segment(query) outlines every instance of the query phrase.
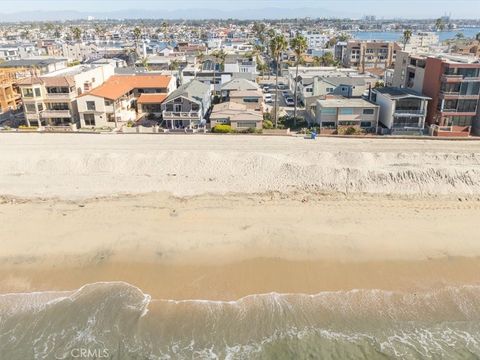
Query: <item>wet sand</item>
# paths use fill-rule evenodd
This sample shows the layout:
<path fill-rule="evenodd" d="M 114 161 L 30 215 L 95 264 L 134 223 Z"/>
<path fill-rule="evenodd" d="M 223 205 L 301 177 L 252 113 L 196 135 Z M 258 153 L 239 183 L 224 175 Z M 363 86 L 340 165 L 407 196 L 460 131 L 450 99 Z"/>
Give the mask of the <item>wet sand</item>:
<path fill-rule="evenodd" d="M 480 284 L 480 243 L 474 225 L 480 216 L 480 202 L 473 197 L 453 198 L 410 198 L 304 193 L 299 192 L 288 194 L 271 193 L 259 194 L 202 195 L 190 197 L 176 197 L 162 193 L 79 200 L 3 198 L 0 208 L 1 219 L 0 293 L 63 290 L 74 290 L 85 284 L 101 281 L 126 281 L 157 299 L 193 299 L 234 300 L 248 295 L 273 292 L 314 294 L 324 291 L 359 289 L 403 290 L 411 292 L 458 285 Z"/>

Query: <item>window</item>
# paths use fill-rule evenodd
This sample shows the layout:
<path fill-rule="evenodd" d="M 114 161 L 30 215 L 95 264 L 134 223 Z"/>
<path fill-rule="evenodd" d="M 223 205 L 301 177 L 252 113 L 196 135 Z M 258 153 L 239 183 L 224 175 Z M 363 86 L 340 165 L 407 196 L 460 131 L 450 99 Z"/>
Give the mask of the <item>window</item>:
<path fill-rule="evenodd" d="M 95 126 L 95 115 L 93 114 L 84 114 L 84 121 L 86 126 Z"/>
<path fill-rule="evenodd" d="M 336 126 L 335 122 L 322 122 L 321 125 L 321 127 L 326 128 L 335 128 Z"/>
<path fill-rule="evenodd" d="M 457 111 L 460 112 L 476 112 L 477 108 L 477 100 L 459 100 L 458 102 L 458 106 Z"/>
<path fill-rule="evenodd" d="M 372 127 L 372 123 L 369 121 L 361 121 L 360 126 L 363 128 L 368 128 Z"/>
<path fill-rule="evenodd" d="M 237 123 L 237 127 L 240 128 L 255 128 L 256 126 L 256 122 L 248 121 L 238 121 Z"/>
<path fill-rule="evenodd" d="M 95 111 L 96 110 L 95 103 L 94 101 L 88 101 L 86 102 L 87 110 L 91 111 Z"/>
<path fill-rule="evenodd" d="M 258 98 L 245 98 L 244 97 L 243 102 L 248 103 L 258 103 Z"/>
<path fill-rule="evenodd" d="M 41 103 L 37 104 L 37 107 L 39 112 L 42 111 L 43 111 L 43 105 L 44 104 Z"/>
<path fill-rule="evenodd" d="M 22 91 L 24 97 L 33 97 L 33 89 L 31 88 L 24 88 Z"/>
<path fill-rule="evenodd" d="M 339 110 L 339 114 L 344 115 L 353 115 L 353 108 L 340 108 Z"/>
<path fill-rule="evenodd" d="M 25 104 L 25 108 L 27 113 L 36 113 L 36 108 L 35 104 Z"/>
<path fill-rule="evenodd" d="M 340 126 L 350 126 L 357 125 L 359 124 L 355 121 L 339 121 L 338 124 Z"/>
<path fill-rule="evenodd" d="M 58 111 L 65 110 L 69 110 L 69 104 L 67 103 L 47 103 L 47 106 L 48 110 L 53 110 Z"/>
<path fill-rule="evenodd" d="M 335 108 L 321 108 L 321 115 L 336 115 L 337 113 L 337 109 Z"/>
<path fill-rule="evenodd" d="M 175 98 L 174 101 L 176 103 L 181 103 L 182 102 L 182 98 L 178 97 L 180 98 Z"/>
<path fill-rule="evenodd" d="M 35 95 L 36 97 L 40 97 L 41 95 L 41 93 L 40 88 L 35 88 L 34 91 L 35 91 Z"/>
<path fill-rule="evenodd" d="M 113 105 L 113 101 L 107 100 L 105 100 L 105 106 L 112 106 Z"/>
<path fill-rule="evenodd" d="M 452 116 L 450 121 L 449 123 L 454 126 L 471 126 L 473 117 L 469 116 Z"/>
<path fill-rule="evenodd" d="M 192 104 L 191 109 L 193 111 L 199 111 L 199 105 L 197 104 Z"/>
<path fill-rule="evenodd" d="M 329 93 L 333 92 L 334 90 L 334 88 L 326 88 L 326 92 Z"/>
<path fill-rule="evenodd" d="M 374 109 L 363 109 L 363 114 L 366 115 L 373 115 L 374 113 Z"/>
<path fill-rule="evenodd" d="M 114 122 L 115 120 L 115 114 L 113 113 L 108 113 L 106 114 L 107 118 L 107 122 Z"/>

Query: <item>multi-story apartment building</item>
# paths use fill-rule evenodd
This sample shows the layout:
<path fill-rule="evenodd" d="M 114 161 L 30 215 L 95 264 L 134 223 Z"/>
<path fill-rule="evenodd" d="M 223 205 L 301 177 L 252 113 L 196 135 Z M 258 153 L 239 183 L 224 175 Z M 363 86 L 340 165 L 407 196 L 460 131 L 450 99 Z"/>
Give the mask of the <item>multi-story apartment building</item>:
<path fill-rule="evenodd" d="M 411 36 L 408 42 L 407 42 L 404 50 L 410 52 L 414 51 L 417 52 L 424 51 L 428 51 L 431 46 L 439 45 L 439 38 L 438 34 L 431 32 L 417 32 Z"/>
<path fill-rule="evenodd" d="M 18 84 L 21 91 L 25 114 L 26 121 L 28 126 L 66 126 L 79 123 L 79 117 L 77 107 L 77 97 L 104 83 L 108 78 L 114 74 L 114 67 L 110 65 L 106 64 L 104 65 L 80 65 L 60 70 L 41 76 L 34 76 L 20 80 Z"/>
<path fill-rule="evenodd" d="M 479 118 L 480 82 L 480 63 L 478 59 L 468 56 L 452 55 L 410 54 L 402 52 L 395 68 L 394 85 L 409 88 L 422 93 L 432 98 L 429 103 L 426 121 L 431 127 L 431 134 L 441 136 L 469 136 L 473 127 L 476 135 L 480 129 Z"/>
<path fill-rule="evenodd" d="M 17 84 L 18 78 L 18 74 L 16 69 L 0 69 L 0 114 L 7 112 L 11 110 L 16 110 L 20 105 L 21 101 L 21 97 L 18 91 Z"/>
<path fill-rule="evenodd" d="M 17 72 L 25 73 L 26 78 L 29 74 L 41 76 L 49 73 L 67 68 L 67 59 L 62 58 L 58 58 L 38 57 L 39 58 L 34 58 L 14 60 L 7 61 L 0 64 L 0 69 L 16 69 Z"/>
<path fill-rule="evenodd" d="M 334 134 L 339 132 L 343 128 L 347 128 L 351 127 L 358 130 L 361 129 L 368 133 L 377 133 L 379 113 L 379 106 L 363 99 L 350 99 L 341 97 L 327 96 L 326 99 L 317 100 L 316 113 L 316 122 L 320 127 L 320 133 Z"/>
<path fill-rule="evenodd" d="M 349 41 L 347 44 L 342 61 L 344 66 L 357 68 L 359 71 L 364 72 L 370 69 L 388 69 L 394 65 L 397 51 L 401 50 L 401 46 L 394 42 L 376 41 Z"/>
<path fill-rule="evenodd" d="M 320 49 L 324 48 L 330 37 L 328 35 L 324 34 L 317 33 L 310 31 L 302 31 L 301 34 L 307 41 L 308 47 L 310 49 Z"/>
<path fill-rule="evenodd" d="M 422 134 L 425 127 L 425 122 L 427 111 L 428 102 L 430 98 L 410 89 L 402 88 L 384 87 L 373 90 L 372 99 L 376 104 L 380 106 L 379 119 L 380 130 L 382 134 L 405 135 L 409 134 L 416 135 Z"/>
<path fill-rule="evenodd" d="M 162 112 L 161 104 L 171 92 L 175 91 L 176 85 L 175 77 L 163 75 L 148 73 L 143 74 L 127 75 L 116 75 L 111 77 L 103 84 L 87 93 L 83 94 L 77 98 L 77 104 L 80 122 L 80 127 L 117 127 L 129 121 L 135 121 L 144 116 L 150 114 L 160 117 Z"/>

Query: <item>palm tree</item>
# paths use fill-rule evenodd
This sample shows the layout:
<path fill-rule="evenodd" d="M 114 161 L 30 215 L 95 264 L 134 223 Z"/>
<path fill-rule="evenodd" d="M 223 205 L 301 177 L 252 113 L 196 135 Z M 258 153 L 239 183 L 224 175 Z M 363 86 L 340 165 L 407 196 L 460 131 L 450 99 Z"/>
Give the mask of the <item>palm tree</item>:
<path fill-rule="evenodd" d="M 97 36 L 99 38 L 106 35 L 106 28 L 97 24 L 94 29 Z M 107 43 L 106 38 L 105 36 L 104 51 L 104 56 L 106 59 L 107 47 Z"/>
<path fill-rule="evenodd" d="M 78 27 L 72 27 L 71 29 L 72 37 L 75 41 L 80 42 L 82 36 L 82 32 L 80 28 Z"/>
<path fill-rule="evenodd" d="M 405 29 L 403 33 L 403 40 L 404 50 L 406 49 L 406 45 L 410 40 L 412 36 L 412 31 L 409 29 Z"/>
<path fill-rule="evenodd" d="M 170 62 L 169 66 L 169 70 L 178 70 L 179 68 L 179 62 L 176 60 L 174 60 Z"/>
<path fill-rule="evenodd" d="M 135 39 L 135 47 L 138 55 L 138 47 L 139 39 L 141 38 L 142 32 L 140 28 L 139 27 L 135 27 L 133 31 L 133 35 Z"/>
<path fill-rule="evenodd" d="M 168 24 L 166 22 L 162 22 L 162 28 L 164 39 L 168 38 L 167 37 L 168 28 Z"/>
<path fill-rule="evenodd" d="M 54 33 L 53 34 L 53 35 L 55 39 L 59 39 L 61 36 L 61 27 L 59 26 L 58 25 L 55 29 Z"/>
<path fill-rule="evenodd" d="M 437 30 L 438 31 L 443 31 L 445 29 L 445 25 L 442 18 L 438 18 L 435 23 L 435 27 Z"/>
<path fill-rule="evenodd" d="M 465 37 L 463 33 L 462 32 L 458 32 L 455 36 L 457 40 L 458 39 L 459 40 L 464 38 Z"/>
<path fill-rule="evenodd" d="M 220 65 L 220 70 L 223 66 L 225 61 L 226 55 L 226 53 L 222 50 L 218 50 L 220 51 L 216 51 L 212 52 L 212 55 L 215 59 L 214 67 L 213 72 L 213 89 L 214 89 L 213 93 L 215 96 L 216 92 L 215 88 L 216 72 L 216 66 L 217 64 Z"/>
<path fill-rule="evenodd" d="M 290 48 L 294 51 L 296 58 L 296 73 L 295 78 L 294 101 L 294 127 L 296 127 L 297 104 L 297 86 L 298 74 L 299 64 L 303 54 L 308 48 L 308 44 L 306 38 L 299 34 L 298 34 L 293 38 L 291 39 L 290 44 Z"/>
<path fill-rule="evenodd" d="M 287 41 L 283 35 L 277 35 L 271 39 L 270 44 L 270 48 L 272 55 L 276 61 L 276 81 L 275 102 L 274 106 L 275 124 L 276 129 L 278 125 L 278 79 L 280 67 L 279 67 L 281 60 L 282 52 L 286 50 L 288 46 Z"/>
<path fill-rule="evenodd" d="M 141 62 L 142 66 L 145 70 L 146 71 L 148 72 L 149 70 L 148 61 L 148 57 L 144 56 L 143 58 L 142 56 Z"/>

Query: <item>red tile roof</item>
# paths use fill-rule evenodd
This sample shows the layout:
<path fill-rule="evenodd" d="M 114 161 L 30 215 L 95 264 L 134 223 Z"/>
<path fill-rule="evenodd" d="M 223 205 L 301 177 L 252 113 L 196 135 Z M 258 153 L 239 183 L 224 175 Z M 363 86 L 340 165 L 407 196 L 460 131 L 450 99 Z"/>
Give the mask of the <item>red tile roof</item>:
<path fill-rule="evenodd" d="M 117 75 L 109 78 L 105 83 L 83 95 L 92 95 L 109 99 L 110 100 L 115 100 L 136 88 L 167 88 L 171 80 L 171 76 L 161 75 Z"/>
<path fill-rule="evenodd" d="M 167 95 L 168 94 L 141 94 L 137 101 L 140 104 L 157 104 L 161 103 L 166 99 Z"/>

